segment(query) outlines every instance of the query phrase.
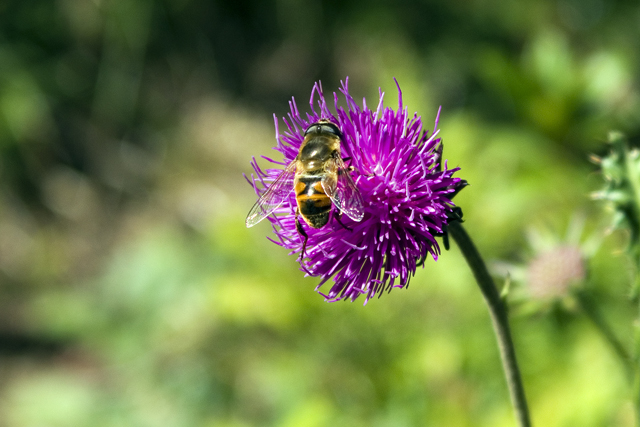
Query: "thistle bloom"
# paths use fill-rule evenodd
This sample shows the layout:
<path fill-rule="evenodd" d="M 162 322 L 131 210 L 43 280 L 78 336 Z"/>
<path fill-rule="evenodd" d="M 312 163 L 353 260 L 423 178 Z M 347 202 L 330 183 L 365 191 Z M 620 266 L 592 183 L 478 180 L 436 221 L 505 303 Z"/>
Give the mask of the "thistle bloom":
<path fill-rule="evenodd" d="M 548 300 L 559 299 L 570 294 L 571 288 L 579 284 L 585 280 L 586 276 L 586 268 L 582 253 L 579 247 L 571 245 L 565 245 L 556 247 L 539 255 L 529 263 L 527 271 L 528 289 L 532 298 L 539 300 Z"/>
<path fill-rule="evenodd" d="M 383 107 L 383 94 L 381 90 L 376 110 L 369 110 L 365 100 L 360 108 L 349 93 L 347 79 L 339 89 L 346 101 L 346 109 L 338 104 L 338 95 L 334 93 L 335 115 L 329 110 L 320 82 L 314 85 L 310 98 L 311 113 L 302 118 L 294 99 L 290 102 L 290 113 L 283 120 L 288 129 L 281 133 L 275 116 L 277 146 L 273 148 L 284 157 L 282 162 L 264 158 L 279 167 L 262 170 L 253 158 L 252 165 L 256 173 L 250 182 L 259 196 L 296 157 L 308 126 L 322 119 L 328 119 L 339 126 L 345 136 L 341 146 L 341 155 L 352 169 L 351 175 L 364 200 L 365 214 L 361 222 L 357 222 L 344 215 L 336 222 L 337 208 L 333 207 L 332 218 L 326 226 L 316 229 L 302 225 L 308 236 L 305 258 L 300 258 L 301 269 L 308 276 L 318 276 L 322 279 L 316 289 L 329 302 L 345 299 L 354 300 L 362 294 L 366 295 L 365 304 L 369 299 L 385 290 L 405 287 L 418 266 L 429 254 L 436 260 L 441 251 L 435 237 L 445 234 L 448 219 L 455 216 L 453 197 L 467 182 L 452 175 L 460 168 L 448 169 L 446 162 L 442 162 L 442 144 L 437 131 L 424 130 L 421 118 L 415 114 L 411 118 L 402 102 L 402 93 L 398 84 L 398 109 Z M 296 202 L 293 190 L 280 207 L 269 216 L 276 238 L 271 241 L 290 250 L 290 254 L 300 254 L 303 240 L 296 229 L 295 220 Z M 331 278 L 334 283 L 326 293 L 319 290 Z M 436 129 L 440 112 L 434 121 Z"/>
<path fill-rule="evenodd" d="M 573 300 L 578 293 L 584 293 L 588 274 L 588 264 L 598 250 L 602 236 L 598 233 L 588 236 L 584 236 L 585 219 L 577 213 L 570 221 L 565 237 L 560 236 L 557 232 L 546 227 L 531 227 L 527 232 L 527 240 L 530 254 L 524 256 L 525 261 L 521 263 L 494 262 L 494 273 L 499 276 L 507 277 L 517 284 L 510 298 L 512 302 L 526 303 L 526 310 L 533 312 L 559 307 L 570 308 L 573 304 Z"/>

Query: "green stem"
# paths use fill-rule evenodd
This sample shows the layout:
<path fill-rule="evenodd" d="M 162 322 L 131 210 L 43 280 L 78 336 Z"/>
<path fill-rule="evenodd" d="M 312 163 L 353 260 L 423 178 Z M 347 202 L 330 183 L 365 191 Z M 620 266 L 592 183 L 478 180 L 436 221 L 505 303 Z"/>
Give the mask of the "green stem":
<path fill-rule="evenodd" d="M 636 404 L 636 425 L 640 427 L 640 392 L 639 388 L 640 380 L 637 369 L 634 369 L 634 362 L 629 353 L 618 339 L 609 325 L 605 320 L 597 309 L 597 306 L 592 299 L 589 294 L 584 291 L 577 291 L 574 294 L 579 305 L 583 312 L 605 339 L 622 362 L 628 380 L 633 386 L 634 393 Z"/>
<path fill-rule="evenodd" d="M 632 253 L 632 257 L 634 262 L 635 273 L 634 282 L 634 290 L 636 298 L 640 292 L 639 285 L 638 269 L 640 268 L 638 241 L 637 243 L 638 224 L 640 221 L 637 214 L 640 209 L 640 178 L 638 175 L 638 170 L 634 163 L 635 157 L 630 154 L 625 138 L 624 150 L 625 152 L 625 167 L 629 181 L 634 193 L 635 209 L 632 211 L 636 214 L 629 219 L 635 221 L 636 228 L 632 228 L 632 236 L 637 240 L 630 243 L 635 246 Z M 637 353 L 634 358 L 635 370 L 634 387 L 635 393 L 637 424 L 640 427 L 640 365 L 640 361 Z M 636 341 L 636 348 L 639 346 Z M 629 369 L 633 372 L 633 367 Z"/>
<path fill-rule="evenodd" d="M 601 334 L 611 347 L 622 362 L 629 380 L 633 381 L 634 370 L 631 357 L 625 348 L 615 335 L 613 331 L 596 308 L 596 304 L 591 299 L 589 295 L 583 291 L 577 291 L 574 294 L 583 312 Z"/>
<path fill-rule="evenodd" d="M 631 224 L 632 240 L 630 244 L 632 258 L 634 262 L 635 274 L 633 288 L 634 298 L 638 298 L 640 291 L 640 281 L 638 275 L 638 270 L 640 267 L 640 258 L 638 246 L 638 225 L 640 221 L 638 214 L 640 210 L 640 177 L 638 173 L 638 169 L 635 164 L 637 154 L 633 154 L 629 150 L 626 137 L 618 132 L 609 134 L 609 138 L 612 144 L 618 143 L 621 144 L 625 161 L 625 170 L 628 181 L 633 191 L 634 196 L 634 202 L 632 212 L 628 215 L 628 219 Z M 636 407 L 637 425 L 640 427 L 640 358 L 637 352 L 639 344 L 636 336 L 635 351 L 633 366 L 630 368 L 632 372 L 635 366 L 634 390 Z"/>
<path fill-rule="evenodd" d="M 520 427 L 531 427 L 528 408 L 521 377 L 516 358 L 514 345 L 512 340 L 508 321 L 507 308 L 503 300 L 500 296 L 482 258 L 467 233 L 459 222 L 454 221 L 448 225 L 448 231 L 461 250 L 478 284 L 488 306 L 500 352 L 504 371 L 517 421 Z"/>
<path fill-rule="evenodd" d="M 632 364 L 632 369 L 635 369 L 633 387 L 635 399 L 636 425 L 636 426 L 640 427 L 640 362 L 638 354 L 638 332 L 636 331 L 635 343 L 633 363 Z M 638 280 L 638 276 L 636 274 L 636 280 Z"/>

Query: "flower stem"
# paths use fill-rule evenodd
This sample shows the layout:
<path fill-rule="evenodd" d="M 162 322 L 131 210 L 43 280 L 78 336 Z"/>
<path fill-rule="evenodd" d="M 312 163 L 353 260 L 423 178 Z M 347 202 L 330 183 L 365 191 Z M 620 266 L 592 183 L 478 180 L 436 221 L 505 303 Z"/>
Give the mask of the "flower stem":
<path fill-rule="evenodd" d="M 631 357 L 623 345 L 618 339 L 609 325 L 605 320 L 597 309 L 595 304 L 589 294 L 584 291 L 576 291 L 574 295 L 583 312 L 601 334 L 616 354 L 620 359 L 624 367 L 626 373 L 629 380 L 633 381 L 634 370 Z"/>
<path fill-rule="evenodd" d="M 448 231 L 458 245 L 471 269 L 488 306 L 494 329 L 497 339 L 504 371 L 516 417 L 520 427 L 530 427 L 531 425 L 528 408 L 521 376 L 517 362 L 513 343 L 508 322 L 507 308 L 503 300 L 500 296 L 482 258 L 465 230 L 458 221 L 452 221 L 448 227 Z"/>

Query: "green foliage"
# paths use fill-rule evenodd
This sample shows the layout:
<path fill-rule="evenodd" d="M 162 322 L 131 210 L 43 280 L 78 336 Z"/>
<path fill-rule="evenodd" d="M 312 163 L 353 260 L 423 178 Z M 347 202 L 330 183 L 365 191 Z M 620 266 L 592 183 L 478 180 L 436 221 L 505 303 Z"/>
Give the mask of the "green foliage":
<path fill-rule="evenodd" d="M 628 250 L 638 264 L 640 260 L 640 152 L 636 149 L 630 149 L 626 138 L 621 132 L 610 132 L 608 139 L 611 149 L 610 154 L 596 161 L 601 165 L 602 172 L 606 182 L 604 189 L 594 195 L 597 199 L 607 201 L 614 214 L 612 228 L 617 229 L 626 229 L 630 231 L 630 240 Z"/>

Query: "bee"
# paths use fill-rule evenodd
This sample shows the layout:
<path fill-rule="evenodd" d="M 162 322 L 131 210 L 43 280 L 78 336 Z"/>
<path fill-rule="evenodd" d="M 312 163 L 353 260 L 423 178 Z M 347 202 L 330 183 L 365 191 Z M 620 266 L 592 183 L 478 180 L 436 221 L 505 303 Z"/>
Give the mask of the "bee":
<path fill-rule="evenodd" d="M 298 233 L 304 238 L 301 255 L 303 258 L 308 236 L 299 220 L 299 215 L 308 226 L 317 229 L 322 228 L 329 222 L 332 204 L 342 213 L 357 222 L 362 221 L 364 214 L 364 204 L 363 199 L 350 174 L 351 168 L 346 166 L 341 156 L 340 147 L 344 137 L 338 126 L 327 119 L 323 119 L 307 127 L 297 156 L 270 185 L 250 210 L 246 219 L 246 227 L 252 227 L 268 216 L 284 202 L 291 192 L 295 190 L 296 202 L 295 222 Z M 338 215 L 335 219 L 341 224 Z"/>

